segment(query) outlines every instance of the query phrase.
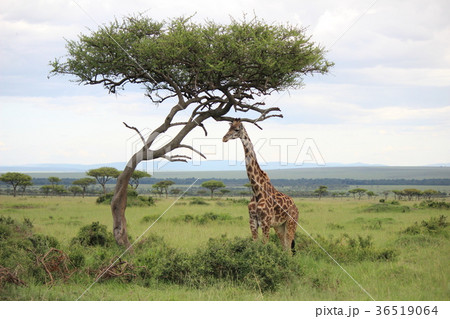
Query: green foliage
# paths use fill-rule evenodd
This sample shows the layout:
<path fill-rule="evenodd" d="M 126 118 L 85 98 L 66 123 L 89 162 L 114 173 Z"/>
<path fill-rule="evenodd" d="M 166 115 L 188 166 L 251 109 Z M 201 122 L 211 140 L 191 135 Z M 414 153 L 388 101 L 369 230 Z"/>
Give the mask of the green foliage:
<path fill-rule="evenodd" d="M 427 221 L 423 220 L 420 224 L 416 222 L 412 225 L 406 228 L 402 233 L 411 235 L 426 234 L 434 235 L 441 234 L 448 235 L 446 228 L 448 227 L 448 223 L 446 220 L 447 216 L 442 215 L 439 217 L 432 217 Z"/>
<path fill-rule="evenodd" d="M 419 206 L 421 208 L 429 208 L 446 209 L 450 209 L 450 203 L 448 203 L 444 201 L 439 201 L 441 202 L 430 200 L 424 200 L 426 201 L 422 201 Z"/>
<path fill-rule="evenodd" d="M 13 187 L 13 196 L 16 196 L 16 193 L 17 187 L 23 185 L 23 186 L 27 186 L 32 184 L 31 181 L 32 180 L 31 176 L 25 174 L 14 172 L 7 172 L 9 173 L 2 174 L 0 177 L 0 181 L 9 184 Z"/>
<path fill-rule="evenodd" d="M 394 201 L 390 203 L 378 203 L 371 205 L 364 210 L 367 212 L 373 213 L 386 212 L 401 212 L 403 213 L 408 212 L 411 210 L 409 206 L 403 205 L 399 205 L 398 201 Z"/>
<path fill-rule="evenodd" d="M 127 207 L 136 207 L 154 206 L 155 204 L 155 199 L 151 196 L 145 197 L 147 196 L 138 196 L 138 194 L 135 190 L 131 188 L 127 190 Z M 99 204 L 106 204 L 110 205 L 112 199 L 114 195 L 113 193 L 106 193 L 108 194 L 101 195 L 96 199 L 96 203 Z"/>
<path fill-rule="evenodd" d="M 234 199 L 230 199 L 233 203 L 243 205 L 248 205 L 250 202 L 250 200 L 244 198 L 236 199 L 232 198 Z"/>
<path fill-rule="evenodd" d="M 339 224 L 333 223 L 328 223 L 327 225 L 327 229 L 328 228 L 333 230 L 344 229 L 344 226 Z"/>
<path fill-rule="evenodd" d="M 156 220 L 160 217 L 160 215 L 148 215 L 144 216 L 141 220 L 141 223 L 147 223 L 152 222 Z M 159 218 L 161 219 L 163 217 Z"/>
<path fill-rule="evenodd" d="M 40 284 L 44 283 L 46 279 L 46 275 L 41 263 L 37 262 L 42 256 L 52 248 L 58 248 L 60 245 L 57 239 L 51 236 L 39 234 L 32 234 L 29 223 L 21 223 L 9 218 L 0 217 L 0 265 L 10 269 L 15 269 L 19 278 L 27 278 L 27 282 L 30 280 Z"/>
<path fill-rule="evenodd" d="M 374 261 L 388 261 L 393 260 L 397 253 L 394 249 L 379 249 L 375 248 L 371 237 L 358 235 L 356 237 L 352 237 L 347 234 L 343 234 L 336 238 L 331 234 L 327 239 L 321 235 L 314 236 L 317 242 L 339 263 L 349 263 L 360 262 L 365 260 Z M 312 256 L 317 259 L 326 259 L 327 261 L 331 261 L 328 255 L 314 242 L 308 237 L 308 236 L 296 233 L 297 252 L 300 254 L 306 254 Z"/>
<path fill-rule="evenodd" d="M 194 268 L 198 274 L 206 281 L 217 280 L 230 280 L 234 282 L 241 283 L 254 289 L 259 289 L 263 291 L 270 290 L 275 290 L 292 276 L 297 273 L 293 266 L 292 260 L 288 253 L 271 243 L 265 245 L 258 241 L 256 242 L 248 238 L 237 238 L 230 240 L 223 236 L 222 238 L 210 239 L 206 249 L 199 249 L 194 256 Z"/>
<path fill-rule="evenodd" d="M 153 280 L 199 287 L 212 285 L 219 281 L 230 281 L 236 284 L 252 289 L 258 289 L 262 291 L 275 290 L 292 277 L 298 274 L 290 255 L 272 243 L 265 245 L 247 238 L 228 239 L 225 237 L 210 239 L 206 247 L 200 248 L 193 254 L 187 254 L 168 247 L 161 237 L 152 236 L 136 245 L 137 258 L 136 263 L 140 267 L 137 272 L 139 276 L 145 283 L 150 284 Z"/>
<path fill-rule="evenodd" d="M 73 185 L 78 186 L 82 188 L 82 192 L 83 196 L 84 197 L 87 187 L 96 183 L 95 179 L 87 177 L 88 178 L 84 178 L 78 179 L 72 182 Z"/>
<path fill-rule="evenodd" d="M 101 195 L 96 199 L 96 203 L 99 204 L 103 203 L 106 204 L 110 204 L 113 196 L 115 194 L 111 193 L 106 193 L 108 194 Z"/>
<path fill-rule="evenodd" d="M 211 181 L 206 181 L 201 184 L 201 186 L 210 190 L 211 194 L 211 198 L 213 198 L 213 194 L 215 190 L 226 187 L 224 183 L 222 181 L 210 180 Z"/>
<path fill-rule="evenodd" d="M 113 178 L 117 178 L 120 174 L 120 172 L 116 169 L 112 167 L 103 167 L 96 169 L 92 169 L 86 172 L 86 175 L 94 177 L 97 181 L 102 187 L 104 191 L 105 196 L 106 194 L 106 183 Z"/>
<path fill-rule="evenodd" d="M 99 246 L 108 247 L 114 244 L 114 239 L 112 233 L 108 231 L 106 226 L 102 225 L 98 222 L 93 222 L 91 225 L 87 225 L 82 227 L 79 231 L 77 236 L 71 240 L 72 245 L 79 244 L 82 246 Z"/>
<path fill-rule="evenodd" d="M 190 202 L 190 205 L 209 205 L 209 203 L 208 203 L 204 200 L 200 198 L 192 198 Z"/>
<path fill-rule="evenodd" d="M 228 214 L 222 213 L 218 213 L 208 212 L 201 215 L 193 216 L 189 214 L 183 215 L 177 217 L 172 219 L 174 221 L 193 222 L 197 224 L 201 225 L 214 221 L 229 221 L 227 222 L 238 220 L 243 220 L 242 216 L 234 217 Z"/>
<path fill-rule="evenodd" d="M 139 187 L 140 179 L 148 177 L 151 177 L 151 175 L 145 171 L 135 170 L 132 174 L 129 182 L 130 186 L 134 188 L 132 189 L 137 189 L 138 185 Z"/>
<path fill-rule="evenodd" d="M 355 197 L 358 196 L 358 199 L 361 199 L 362 195 L 367 192 L 367 189 L 359 188 L 354 188 L 356 189 L 352 189 L 347 192 L 351 194 Z"/>
<path fill-rule="evenodd" d="M 319 199 L 323 196 L 327 194 L 328 192 L 328 187 L 324 185 L 322 185 L 313 192 L 319 196 Z"/>
<path fill-rule="evenodd" d="M 34 252 L 39 254 L 43 254 L 49 250 L 51 248 L 59 248 L 60 246 L 59 242 L 58 241 L 55 237 L 46 235 L 36 234 L 34 234 L 29 237 L 28 238 L 32 245 Z"/>
<path fill-rule="evenodd" d="M 229 25 L 217 24 L 210 21 L 203 24 L 197 24 L 185 17 L 158 22 L 144 16 L 129 16 L 120 21 L 115 20 L 89 35 L 80 35 L 78 41 L 67 41 L 68 56 L 65 62 L 57 59 L 52 63 L 52 74 L 71 74 L 76 76 L 80 83 L 95 84 L 103 84 L 110 92 L 114 92 L 129 82 L 145 84 L 150 96 L 157 91 L 171 86 L 173 80 L 187 94 L 225 88 L 229 91 L 241 90 L 241 92 L 269 94 L 273 91 L 299 87 L 302 83 L 302 77 L 307 74 L 326 73 L 333 64 L 324 58 L 325 50 L 311 41 L 302 28 L 288 25 L 270 25 L 256 18 L 249 21 L 240 21 L 232 20 Z M 139 66 L 132 63 L 122 63 L 130 60 L 130 56 L 139 61 Z"/>

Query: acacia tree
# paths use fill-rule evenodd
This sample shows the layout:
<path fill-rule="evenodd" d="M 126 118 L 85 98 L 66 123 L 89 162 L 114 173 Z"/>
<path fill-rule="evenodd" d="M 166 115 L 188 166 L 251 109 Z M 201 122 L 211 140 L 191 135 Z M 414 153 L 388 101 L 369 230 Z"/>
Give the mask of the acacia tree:
<path fill-rule="evenodd" d="M 86 191 L 86 190 L 89 185 L 93 185 L 97 183 L 96 182 L 95 179 L 87 177 L 88 178 L 83 178 L 73 181 L 72 184 L 77 186 L 81 187 L 82 191 L 82 197 L 84 198 Z"/>
<path fill-rule="evenodd" d="M 31 185 L 31 180 L 32 180 L 31 176 L 24 174 L 16 172 L 7 172 L 9 173 L 2 174 L 0 177 L 0 181 L 9 184 L 13 187 L 13 195 L 15 198 L 17 191 L 17 187 L 23 185 L 27 185 L 25 186 Z"/>
<path fill-rule="evenodd" d="M 147 177 L 151 177 L 151 175 L 145 171 L 135 170 L 132 174 L 129 183 L 130 186 L 135 190 L 137 189 L 140 183 L 140 179 L 143 178 Z"/>
<path fill-rule="evenodd" d="M 316 73 L 327 73 L 332 64 L 324 58 L 324 49 L 310 40 L 303 28 L 287 25 L 270 25 L 257 19 L 239 21 L 233 20 L 228 24 L 217 24 L 211 21 L 201 24 L 195 23 L 189 18 L 180 18 L 162 22 L 141 15 L 125 17 L 122 21 L 116 20 L 87 35 L 80 35 L 78 39 L 67 41 L 67 56 L 51 62 L 51 74 L 66 74 L 75 76 L 79 83 L 104 86 L 110 93 L 115 93 L 128 84 L 138 84 L 144 87 L 151 102 L 167 105 L 172 103 L 163 122 L 145 138 L 137 128 L 124 123 L 126 127 L 137 132 L 141 138 L 143 145 L 130 159 L 117 181 L 111 204 L 114 236 L 118 244 L 129 245 L 126 229 L 125 213 L 127 198 L 127 186 L 134 170 L 141 161 L 162 158 L 172 161 L 187 161 L 191 157 L 177 152 L 182 148 L 205 156 L 191 146 L 182 143 L 187 134 L 199 127 L 207 134 L 205 122 L 211 118 L 217 121 L 230 121 L 234 119 L 228 113 L 246 113 L 242 121 L 256 123 L 275 116 L 282 117 L 279 107 L 265 107 L 262 98 L 275 92 L 301 87 L 305 75 Z M 154 147 L 154 141 L 170 129 L 177 130 L 163 146 Z"/>
<path fill-rule="evenodd" d="M 222 181 L 210 180 L 211 181 L 206 181 L 201 184 L 201 186 L 210 190 L 211 195 L 211 199 L 213 198 L 213 194 L 215 190 L 226 187 L 226 186 Z"/>
<path fill-rule="evenodd" d="M 324 185 L 322 185 L 313 192 L 319 196 L 319 200 L 320 200 L 322 196 L 326 194 L 328 191 L 328 187 Z"/>
<path fill-rule="evenodd" d="M 97 181 L 102 187 L 103 189 L 104 195 L 106 195 L 106 183 L 113 178 L 117 178 L 119 176 L 120 172 L 116 169 L 112 167 L 101 167 L 97 169 L 92 169 L 86 172 L 86 175 L 94 177 Z"/>

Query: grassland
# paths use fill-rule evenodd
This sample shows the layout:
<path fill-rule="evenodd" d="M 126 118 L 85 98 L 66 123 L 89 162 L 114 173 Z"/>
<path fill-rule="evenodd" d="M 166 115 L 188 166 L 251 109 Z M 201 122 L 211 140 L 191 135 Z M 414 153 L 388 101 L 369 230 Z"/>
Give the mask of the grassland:
<path fill-rule="evenodd" d="M 421 230 L 422 221 L 437 220 L 441 215 L 448 216 L 449 210 L 426 207 L 421 207 L 418 202 L 401 202 L 395 205 L 366 200 L 347 199 L 295 199 L 300 212 L 298 235 L 298 252 L 288 260 L 297 268 L 295 274 L 274 289 L 262 290 L 258 285 L 244 285 L 232 280 L 218 280 L 210 284 L 196 285 L 161 280 L 141 281 L 135 280 L 125 281 L 119 278 L 98 282 L 86 293 L 81 300 L 370 300 L 369 296 L 338 266 L 313 243 L 309 242 L 305 231 L 312 235 L 375 300 L 449 300 L 450 264 L 450 238 L 447 224 L 437 232 L 432 229 Z M 133 240 L 147 231 L 141 239 L 161 237 L 165 247 L 174 251 L 179 256 L 202 256 L 199 252 L 205 251 L 211 238 L 230 240 L 236 237 L 249 238 L 247 207 L 243 201 L 222 198 L 218 200 L 202 199 L 203 205 L 192 204 L 192 198 L 183 198 L 174 203 L 174 198 L 158 200 L 155 206 L 145 207 L 128 207 L 127 212 L 128 230 Z M 96 204 L 94 198 L 64 197 L 14 197 L 0 196 L 0 216 L 11 218 L 18 222 L 26 220 L 33 225 L 32 233 L 56 237 L 62 251 L 71 251 L 71 241 L 78 233 L 81 227 L 96 222 L 106 225 L 110 233 L 112 220 L 108 206 Z M 78 270 L 67 280 L 60 279 L 49 285 L 32 279 L 29 274 L 23 274 L 22 278 L 28 285 L 22 286 L 6 283 L 0 287 L 0 300 L 76 300 L 94 281 L 96 276 L 91 273 L 94 266 L 99 266 L 101 261 L 121 254 L 121 248 L 113 246 L 108 248 L 81 248 L 86 256 L 86 265 Z M 143 250 L 136 249 L 133 254 L 124 254 L 122 261 L 137 262 Z M 377 254 L 368 259 L 364 246 L 369 246 Z M 21 266 L 17 264 L 16 273 L 21 274 Z M 152 223 L 164 213 L 157 223 Z M 217 216 L 208 220 L 207 216 Z M 152 250 L 150 245 L 144 249 Z M 413 231 L 406 231 L 410 226 Z"/>

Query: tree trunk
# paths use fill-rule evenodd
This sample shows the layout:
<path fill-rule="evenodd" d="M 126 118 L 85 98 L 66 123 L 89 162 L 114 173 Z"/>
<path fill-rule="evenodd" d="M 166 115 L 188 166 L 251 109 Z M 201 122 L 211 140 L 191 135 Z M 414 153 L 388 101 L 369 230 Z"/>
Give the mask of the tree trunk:
<path fill-rule="evenodd" d="M 128 239 L 126 223 L 125 213 L 127 202 L 127 194 L 128 184 L 132 174 L 134 171 L 137 164 L 134 167 L 126 166 L 124 170 L 117 179 L 117 183 L 115 189 L 114 195 L 111 202 L 111 208 L 113 219 L 113 233 L 116 241 L 118 245 L 124 246 L 128 248 L 131 245 Z"/>

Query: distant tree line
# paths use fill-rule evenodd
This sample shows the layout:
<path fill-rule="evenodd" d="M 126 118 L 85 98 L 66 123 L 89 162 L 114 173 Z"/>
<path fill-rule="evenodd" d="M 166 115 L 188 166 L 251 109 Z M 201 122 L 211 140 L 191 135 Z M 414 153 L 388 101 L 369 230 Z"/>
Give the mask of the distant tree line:
<path fill-rule="evenodd" d="M 322 185 L 327 185 L 329 189 L 336 189 L 343 188 L 355 185 L 365 186 L 388 185 L 409 185 L 416 186 L 420 185 L 431 186 L 450 186 L 450 178 L 434 179 L 368 179 L 370 180 L 352 179 L 326 178 L 313 178 L 309 179 L 304 178 L 300 179 L 271 179 L 271 182 L 276 186 L 288 186 L 292 187 L 301 185 L 306 188 L 316 188 Z M 229 186 L 240 186 L 248 182 L 248 178 L 232 179 L 221 179 L 219 179 Z M 170 178 L 176 185 L 189 185 L 195 182 L 197 178 Z M 162 178 L 151 178 L 145 177 L 140 179 L 140 184 L 154 184 L 166 180 Z M 45 185 L 49 182 L 47 178 L 33 178 L 32 181 L 34 185 Z M 71 185 L 75 178 L 61 178 L 60 185 Z M 209 179 L 200 179 L 196 182 L 201 183 L 211 180 Z M 115 180 L 108 180 L 105 184 L 115 184 Z"/>
<path fill-rule="evenodd" d="M 338 197 L 352 197 L 356 199 L 380 197 L 387 198 L 390 194 L 397 200 L 430 199 L 436 197 L 445 197 L 446 193 L 430 189 L 422 191 L 414 188 L 409 188 L 401 190 L 385 190 L 379 194 L 361 187 L 367 185 L 398 185 L 445 186 L 450 185 L 450 179 L 395 179 L 365 180 L 329 178 L 323 179 L 272 179 L 273 184 L 288 195 L 298 197 Z M 25 194 L 27 189 L 29 194 L 43 194 L 47 196 L 80 195 L 84 197 L 87 194 L 99 194 L 98 188 L 91 187 L 99 183 L 103 194 L 107 195 L 107 184 L 113 184 L 120 173 L 117 169 L 109 167 L 102 167 L 97 169 L 93 169 L 86 172 L 87 176 L 79 179 L 69 178 L 61 178 L 53 176 L 46 178 L 33 178 L 26 174 L 11 172 L 0 175 L 0 180 L 7 185 L 7 191 L 15 196 L 19 194 Z M 130 189 L 135 190 L 142 184 L 152 184 L 150 192 L 161 197 L 163 194 L 167 198 L 170 193 L 175 196 L 185 192 L 187 196 L 205 196 L 208 188 L 212 199 L 216 190 L 220 191 L 221 195 L 246 197 L 251 196 L 251 186 L 246 179 L 224 179 L 220 180 L 202 179 L 198 180 L 195 186 L 189 189 L 185 186 L 180 186 L 176 188 L 170 187 L 176 184 L 181 185 L 191 185 L 197 180 L 193 178 L 175 178 L 170 180 L 153 178 L 146 171 L 134 171 L 129 183 Z M 359 186 L 355 188 L 350 188 L 355 185 Z"/>

